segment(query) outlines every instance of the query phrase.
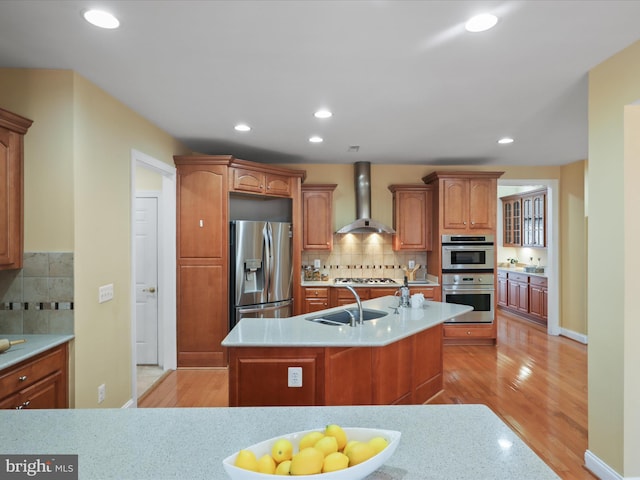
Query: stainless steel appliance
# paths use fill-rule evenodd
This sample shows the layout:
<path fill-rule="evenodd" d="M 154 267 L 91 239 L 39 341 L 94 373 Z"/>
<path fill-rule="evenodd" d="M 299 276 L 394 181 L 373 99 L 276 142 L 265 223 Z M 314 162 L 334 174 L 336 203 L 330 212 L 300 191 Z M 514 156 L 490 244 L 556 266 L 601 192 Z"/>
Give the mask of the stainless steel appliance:
<path fill-rule="evenodd" d="M 231 221 L 230 230 L 230 243 L 231 253 L 230 274 L 231 286 L 230 290 L 231 300 L 230 324 L 231 328 L 243 318 L 278 318 L 292 316 L 292 290 L 293 271 L 292 264 L 292 237 L 291 224 L 284 222 L 244 221 Z"/>
<path fill-rule="evenodd" d="M 492 273 L 494 269 L 495 255 L 493 235 L 442 235 L 442 273 L 454 273 L 458 271 L 481 270 L 487 273 Z"/>
<path fill-rule="evenodd" d="M 453 303 L 472 306 L 474 310 L 454 318 L 444 323 L 491 323 L 494 319 L 494 300 L 495 290 L 493 273 L 446 273 L 442 275 L 442 289 L 443 301 L 446 303 Z"/>

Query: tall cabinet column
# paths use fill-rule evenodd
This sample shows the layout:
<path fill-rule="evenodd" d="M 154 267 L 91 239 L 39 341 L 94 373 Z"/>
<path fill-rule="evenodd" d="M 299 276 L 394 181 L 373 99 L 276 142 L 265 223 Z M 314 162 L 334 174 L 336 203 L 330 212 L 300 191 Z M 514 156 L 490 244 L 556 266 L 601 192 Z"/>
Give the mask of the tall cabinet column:
<path fill-rule="evenodd" d="M 178 172 L 177 195 L 177 290 L 178 294 L 177 303 L 177 337 L 178 367 L 227 366 L 227 351 L 220 344 L 228 332 L 228 237 L 227 233 L 228 217 L 228 158 L 219 160 L 196 157 L 175 157 Z"/>

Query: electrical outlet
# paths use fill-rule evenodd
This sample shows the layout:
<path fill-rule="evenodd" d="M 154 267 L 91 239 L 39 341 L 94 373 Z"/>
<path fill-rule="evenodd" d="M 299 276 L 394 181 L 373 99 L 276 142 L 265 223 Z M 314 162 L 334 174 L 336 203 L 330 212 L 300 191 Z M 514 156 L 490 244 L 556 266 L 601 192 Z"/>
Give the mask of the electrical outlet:
<path fill-rule="evenodd" d="M 105 399 L 106 392 L 106 388 L 105 384 L 102 384 L 98 386 L 98 403 L 102 403 Z"/>
<path fill-rule="evenodd" d="M 288 367 L 288 387 L 302 387 L 302 367 Z"/>
<path fill-rule="evenodd" d="M 408 268 L 412 269 L 413 268 L 415 267 L 415 261 L 413 260 L 409 260 L 408 263 Z"/>
<path fill-rule="evenodd" d="M 321 260 L 319 259 L 314 259 L 314 268 L 320 268 L 321 266 Z"/>
<path fill-rule="evenodd" d="M 98 298 L 99 303 L 103 303 L 112 300 L 114 297 L 114 285 L 112 284 L 108 284 L 99 287 L 99 300 Z"/>

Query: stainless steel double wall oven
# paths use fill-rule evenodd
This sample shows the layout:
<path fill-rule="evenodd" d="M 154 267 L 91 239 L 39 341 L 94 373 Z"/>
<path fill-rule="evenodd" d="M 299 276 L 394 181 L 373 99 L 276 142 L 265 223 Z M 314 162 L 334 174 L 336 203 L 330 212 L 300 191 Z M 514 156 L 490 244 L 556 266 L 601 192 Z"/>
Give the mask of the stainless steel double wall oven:
<path fill-rule="evenodd" d="M 453 303 L 473 306 L 474 310 L 459 316 L 446 323 L 491 323 L 494 319 L 494 301 L 495 291 L 494 276 L 495 248 L 493 235 L 442 235 L 442 287 L 443 301 L 447 303 Z"/>

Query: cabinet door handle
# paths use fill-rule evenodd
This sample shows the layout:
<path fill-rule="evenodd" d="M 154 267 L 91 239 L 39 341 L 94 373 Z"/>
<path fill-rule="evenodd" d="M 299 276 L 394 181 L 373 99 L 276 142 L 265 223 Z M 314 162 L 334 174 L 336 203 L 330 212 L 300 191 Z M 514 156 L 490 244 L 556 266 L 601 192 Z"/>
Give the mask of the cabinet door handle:
<path fill-rule="evenodd" d="M 467 225 L 467 222 L 465 221 L 463 221 L 463 225 Z"/>
<path fill-rule="evenodd" d="M 22 382 L 26 381 L 28 377 L 25 375 L 21 375 L 23 376 L 20 376 L 18 380 L 21 382 Z"/>

